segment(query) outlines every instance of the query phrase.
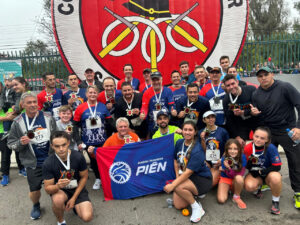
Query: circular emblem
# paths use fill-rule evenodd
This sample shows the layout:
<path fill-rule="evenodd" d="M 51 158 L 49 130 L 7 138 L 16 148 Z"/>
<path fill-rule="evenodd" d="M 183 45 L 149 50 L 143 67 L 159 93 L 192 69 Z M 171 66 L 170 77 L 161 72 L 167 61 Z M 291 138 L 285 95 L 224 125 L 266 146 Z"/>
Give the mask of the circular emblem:
<path fill-rule="evenodd" d="M 123 184 L 127 182 L 130 179 L 131 175 L 131 169 L 127 163 L 120 161 L 121 162 L 116 162 L 111 165 L 109 169 L 109 174 L 112 181 L 118 184 Z"/>
<path fill-rule="evenodd" d="M 111 76 L 120 80 L 125 77 L 122 71 L 124 64 L 131 63 L 134 69 L 133 76 L 143 80 L 142 70 L 149 67 L 153 71 L 159 70 L 163 75 L 164 83 L 170 83 L 170 72 L 178 68 L 181 61 L 185 60 L 189 62 L 191 71 L 197 65 L 218 66 L 220 55 L 228 55 L 232 63 L 236 63 L 241 52 L 246 37 L 248 21 L 248 1 L 212 0 L 208 1 L 198 0 L 193 1 L 179 0 L 94 0 L 85 1 L 81 0 L 73 1 L 52 0 L 53 27 L 59 49 L 65 63 L 70 71 L 78 74 L 81 79 L 86 68 L 91 68 L 98 72 L 102 73 L 103 77 Z"/>

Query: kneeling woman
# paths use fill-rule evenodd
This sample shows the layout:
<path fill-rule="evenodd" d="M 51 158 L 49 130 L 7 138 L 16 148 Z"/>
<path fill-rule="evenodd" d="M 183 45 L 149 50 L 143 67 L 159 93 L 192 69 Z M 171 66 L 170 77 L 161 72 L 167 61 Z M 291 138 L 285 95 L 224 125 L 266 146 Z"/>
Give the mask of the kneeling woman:
<path fill-rule="evenodd" d="M 245 179 L 245 189 L 250 192 L 253 192 L 260 188 L 264 181 L 270 187 L 272 194 L 272 201 L 271 214 L 280 214 L 279 202 L 282 185 L 281 175 L 279 172 L 281 168 L 281 162 L 279 154 L 277 149 L 274 145 L 269 142 L 271 137 L 270 130 L 266 127 L 258 127 L 255 131 L 253 135 L 253 142 L 252 142 L 245 146 L 244 152 L 248 160 L 247 164 L 247 168 L 249 172 Z"/>
<path fill-rule="evenodd" d="M 211 189 L 212 185 L 212 177 L 210 171 L 205 162 L 205 156 L 200 143 L 199 142 L 196 137 L 197 135 L 197 129 L 195 124 L 191 121 L 186 121 L 183 125 L 182 133 L 184 138 L 177 141 L 175 147 L 175 155 L 174 166 L 176 175 L 176 179 L 172 183 L 165 186 L 164 189 L 167 193 L 174 191 L 173 200 L 175 208 L 180 209 L 187 207 L 190 204 L 192 209 L 192 214 L 190 218 L 191 222 L 199 222 L 201 218 L 205 213 L 200 202 L 195 201 L 194 196 L 202 195 L 206 193 Z"/>

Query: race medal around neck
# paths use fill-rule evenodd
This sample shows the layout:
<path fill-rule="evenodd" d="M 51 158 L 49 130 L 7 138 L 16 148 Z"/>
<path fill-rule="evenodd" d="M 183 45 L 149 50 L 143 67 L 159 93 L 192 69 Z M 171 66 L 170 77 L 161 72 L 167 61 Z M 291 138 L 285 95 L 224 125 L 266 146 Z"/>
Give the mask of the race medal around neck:
<path fill-rule="evenodd" d="M 157 103 L 155 105 L 156 111 L 160 111 L 162 107 L 161 108 L 161 104 Z"/>
<path fill-rule="evenodd" d="M 130 109 L 126 109 L 127 115 L 128 116 L 132 116 L 133 115 L 133 111 Z"/>
<path fill-rule="evenodd" d="M 125 135 L 124 138 L 125 144 L 127 144 L 131 143 L 131 141 L 132 137 L 129 135 Z"/>
<path fill-rule="evenodd" d="M 114 99 L 113 97 L 109 99 L 109 102 L 113 104 L 115 104 L 115 97 Z"/>
<path fill-rule="evenodd" d="M 45 97 L 46 101 L 48 102 L 52 102 L 53 100 L 53 95 L 51 95 L 47 94 Z"/>
<path fill-rule="evenodd" d="M 33 139 L 35 136 L 35 134 L 33 130 L 28 130 L 27 132 L 27 136 L 29 139 Z"/>
<path fill-rule="evenodd" d="M 250 158 L 252 164 L 254 165 L 258 165 L 258 160 L 259 162 L 258 157 L 252 155 Z"/>
<path fill-rule="evenodd" d="M 91 125 L 93 126 L 97 125 L 97 118 L 93 117 L 91 118 L 90 119 Z"/>
<path fill-rule="evenodd" d="M 73 126 L 72 125 L 68 125 L 66 128 L 67 133 L 68 132 L 72 132 L 73 130 Z"/>
<path fill-rule="evenodd" d="M 73 99 L 77 99 L 77 94 L 73 92 L 74 93 L 71 93 L 70 97 Z"/>
<path fill-rule="evenodd" d="M 219 104 L 220 102 L 220 97 L 214 97 L 213 99 L 215 104 Z"/>
<path fill-rule="evenodd" d="M 225 161 L 227 161 L 228 165 L 232 168 L 234 166 L 235 162 L 235 160 L 231 157 L 227 157 L 226 156 Z"/>
<path fill-rule="evenodd" d="M 186 106 L 184 109 L 184 113 L 187 114 L 189 114 L 191 112 L 191 108 Z"/>

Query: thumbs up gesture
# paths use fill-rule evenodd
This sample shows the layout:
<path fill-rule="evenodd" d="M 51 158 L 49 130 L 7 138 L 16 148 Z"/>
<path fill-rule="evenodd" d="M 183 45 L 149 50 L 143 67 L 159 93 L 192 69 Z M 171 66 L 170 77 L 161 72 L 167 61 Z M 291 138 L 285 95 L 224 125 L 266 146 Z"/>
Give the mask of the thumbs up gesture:
<path fill-rule="evenodd" d="M 146 116 L 144 111 L 141 111 L 140 115 L 140 119 L 143 120 L 144 120 Z"/>
<path fill-rule="evenodd" d="M 261 111 L 257 109 L 259 108 L 254 107 L 251 103 L 250 105 L 251 111 L 251 115 L 256 116 L 260 114 L 261 112 Z"/>
<path fill-rule="evenodd" d="M 171 110 L 171 114 L 174 118 L 175 117 L 177 116 L 177 112 L 172 105 Z"/>

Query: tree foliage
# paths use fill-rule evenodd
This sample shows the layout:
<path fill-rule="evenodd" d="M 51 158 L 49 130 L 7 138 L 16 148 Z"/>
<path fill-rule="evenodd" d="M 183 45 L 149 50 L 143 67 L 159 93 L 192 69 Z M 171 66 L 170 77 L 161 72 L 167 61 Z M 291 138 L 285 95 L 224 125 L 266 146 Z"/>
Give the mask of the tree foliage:
<path fill-rule="evenodd" d="M 285 0 L 251 0 L 249 6 L 250 4 L 250 18 L 249 22 L 250 24 L 250 28 L 254 37 L 265 35 L 269 35 L 275 32 L 279 32 L 286 31 L 290 24 L 289 24 L 288 20 L 289 12 L 286 7 Z"/>
<path fill-rule="evenodd" d="M 45 54 L 49 53 L 48 45 L 44 42 L 43 41 L 38 39 L 39 40 L 34 41 L 32 40 L 27 42 L 26 45 L 25 49 L 25 53 L 29 55 L 38 55 Z"/>
<path fill-rule="evenodd" d="M 294 21 L 293 26 L 293 30 L 294 28 L 295 32 L 298 32 L 299 34 L 300 30 L 300 17 L 298 16 Z M 294 3 L 294 8 L 298 11 L 298 15 L 300 15 L 300 1 Z"/>

